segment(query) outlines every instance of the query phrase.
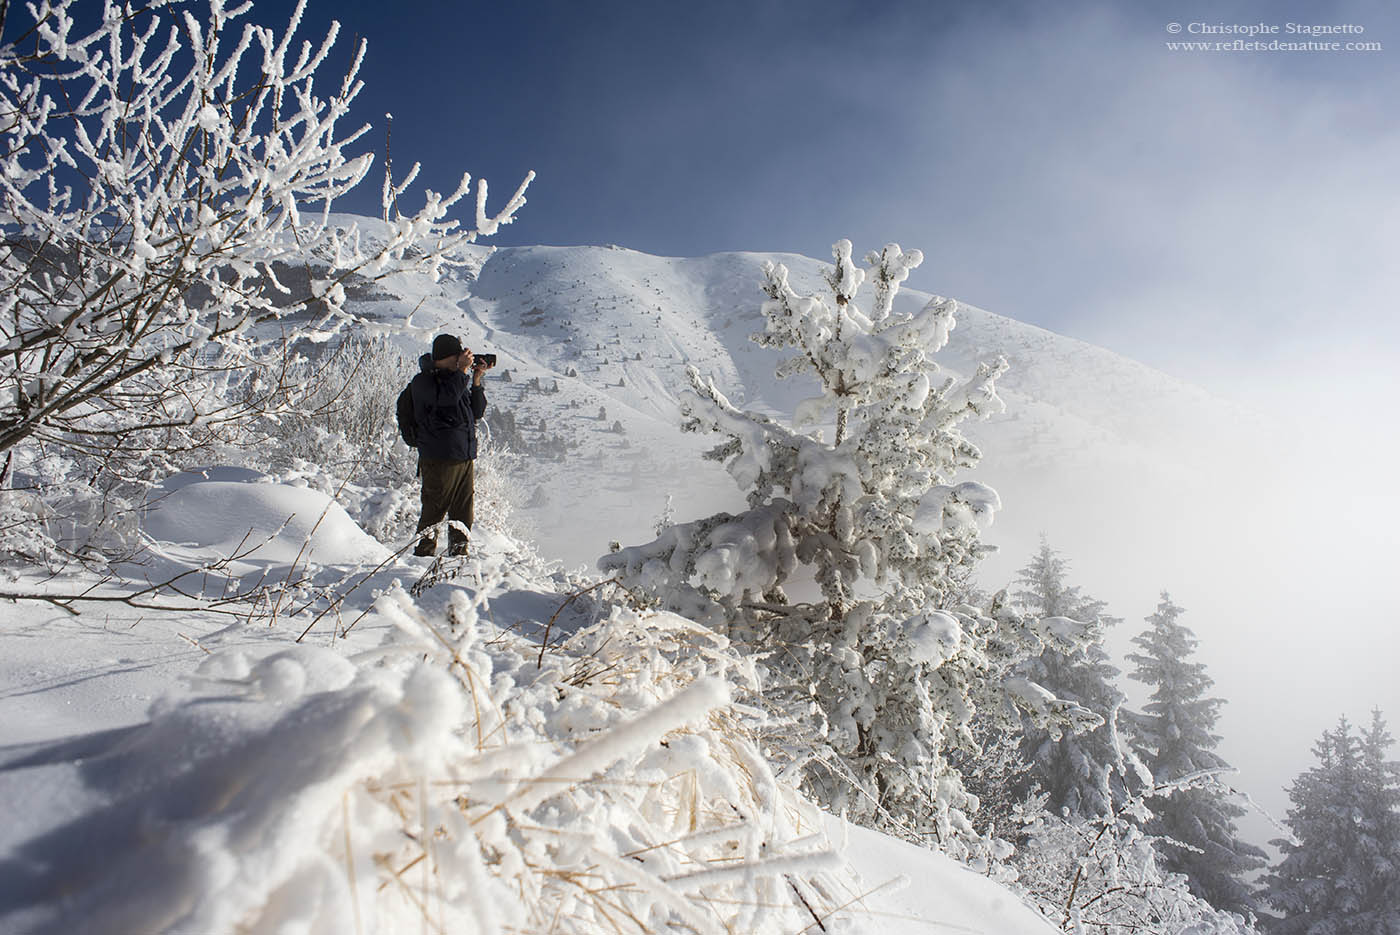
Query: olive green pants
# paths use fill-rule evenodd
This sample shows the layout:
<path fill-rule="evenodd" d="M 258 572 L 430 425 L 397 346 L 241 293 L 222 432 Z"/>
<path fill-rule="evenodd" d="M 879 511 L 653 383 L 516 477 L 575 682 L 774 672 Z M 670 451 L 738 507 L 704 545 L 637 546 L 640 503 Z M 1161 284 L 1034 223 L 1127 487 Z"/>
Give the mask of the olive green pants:
<path fill-rule="evenodd" d="M 474 461 L 454 461 L 420 458 L 419 465 L 422 482 L 421 502 L 422 510 L 417 528 L 419 532 L 434 526 L 445 518 L 461 523 L 470 529 L 474 519 Z M 467 535 L 449 526 L 449 554 L 466 554 Z M 423 537 L 414 552 L 420 555 L 435 555 L 437 543 L 435 535 Z"/>

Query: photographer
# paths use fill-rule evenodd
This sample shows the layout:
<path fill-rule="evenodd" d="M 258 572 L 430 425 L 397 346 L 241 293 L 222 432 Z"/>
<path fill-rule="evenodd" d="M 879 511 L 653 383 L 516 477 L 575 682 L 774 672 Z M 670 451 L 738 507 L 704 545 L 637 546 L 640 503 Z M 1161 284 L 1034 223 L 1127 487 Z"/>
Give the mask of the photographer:
<path fill-rule="evenodd" d="M 470 529 L 473 523 L 474 463 L 477 453 L 476 423 L 485 412 L 487 402 L 481 380 L 490 363 L 486 358 L 478 359 L 455 336 L 443 334 L 434 339 L 430 353 L 420 357 L 420 371 L 410 383 L 422 488 L 422 511 L 417 529 L 420 533 L 442 522 L 445 517 Z M 449 556 L 467 555 L 468 538 L 460 529 L 449 527 Z M 436 555 L 436 532 L 422 537 L 415 549 L 416 556 Z"/>

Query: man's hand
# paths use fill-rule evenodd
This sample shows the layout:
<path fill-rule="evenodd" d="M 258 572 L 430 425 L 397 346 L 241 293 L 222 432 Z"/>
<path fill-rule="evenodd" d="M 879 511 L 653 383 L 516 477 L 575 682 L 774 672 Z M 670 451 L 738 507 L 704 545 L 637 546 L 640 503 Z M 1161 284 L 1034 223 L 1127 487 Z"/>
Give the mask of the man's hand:
<path fill-rule="evenodd" d="M 463 350 L 458 356 L 456 363 L 456 369 L 458 372 L 465 373 L 472 369 L 474 361 L 474 356 L 469 348 Z"/>
<path fill-rule="evenodd" d="M 483 359 L 474 359 L 472 366 L 472 375 L 473 373 L 472 385 L 481 387 L 484 374 L 490 365 Z"/>

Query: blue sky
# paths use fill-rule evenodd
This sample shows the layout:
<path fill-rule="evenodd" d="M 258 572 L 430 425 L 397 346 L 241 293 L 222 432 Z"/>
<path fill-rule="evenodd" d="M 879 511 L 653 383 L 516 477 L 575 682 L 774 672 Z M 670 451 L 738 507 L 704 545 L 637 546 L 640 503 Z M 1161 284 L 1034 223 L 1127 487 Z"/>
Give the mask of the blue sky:
<path fill-rule="evenodd" d="M 395 165 L 421 160 L 427 185 L 449 189 L 463 169 L 488 178 L 503 197 L 529 168 L 538 172 L 527 209 L 494 243 L 615 243 L 655 254 L 692 255 L 728 250 L 792 251 L 822 257 L 841 236 L 865 250 L 891 240 L 924 250 L 927 260 L 911 284 L 1106 346 L 1248 401 L 1300 392 L 1296 375 L 1301 369 L 1335 370 L 1318 394 L 1391 392 L 1399 342 L 1394 310 L 1400 275 L 1395 166 L 1400 165 L 1400 32 L 1394 7 L 1383 3 L 866 3 L 793 0 L 674 2 L 312 2 L 302 28 L 309 36 L 332 17 L 343 23 L 343 46 L 356 34 L 371 40 L 356 115 L 375 124 L 374 145 L 382 150 L 384 113 L 392 110 Z M 1168 40 L 1235 38 L 1189 34 L 1197 24 L 1351 24 L 1366 32 L 1318 39 L 1380 41 L 1382 52 L 1172 52 Z M 290 4 L 262 0 L 254 16 L 273 23 Z M 377 186 L 367 187 L 358 209 L 377 212 Z"/>

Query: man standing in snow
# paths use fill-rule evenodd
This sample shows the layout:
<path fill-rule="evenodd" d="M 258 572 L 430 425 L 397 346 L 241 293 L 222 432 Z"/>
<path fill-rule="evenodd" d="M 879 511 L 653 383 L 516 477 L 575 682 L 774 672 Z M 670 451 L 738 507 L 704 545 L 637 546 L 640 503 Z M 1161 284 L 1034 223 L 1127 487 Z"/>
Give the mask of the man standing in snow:
<path fill-rule="evenodd" d="M 464 349 L 458 337 L 445 334 L 435 337 L 430 353 L 420 357 L 420 371 L 410 383 L 422 486 L 422 511 L 417 529 L 421 532 L 439 524 L 445 517 L 470 529 L 474 518 L 474 463 L 477 453 L 476 421 L 482 418 L 487 405 L 482 380 L 488 362 L 475 359 L 470 349 Z M 449 526 L 449 555 L 466 555 L 468 537 L 460 529 Z M 436 554 L 437 538 L 435 532 L 420 539 L 414 554 L 427 557 Z"/>

